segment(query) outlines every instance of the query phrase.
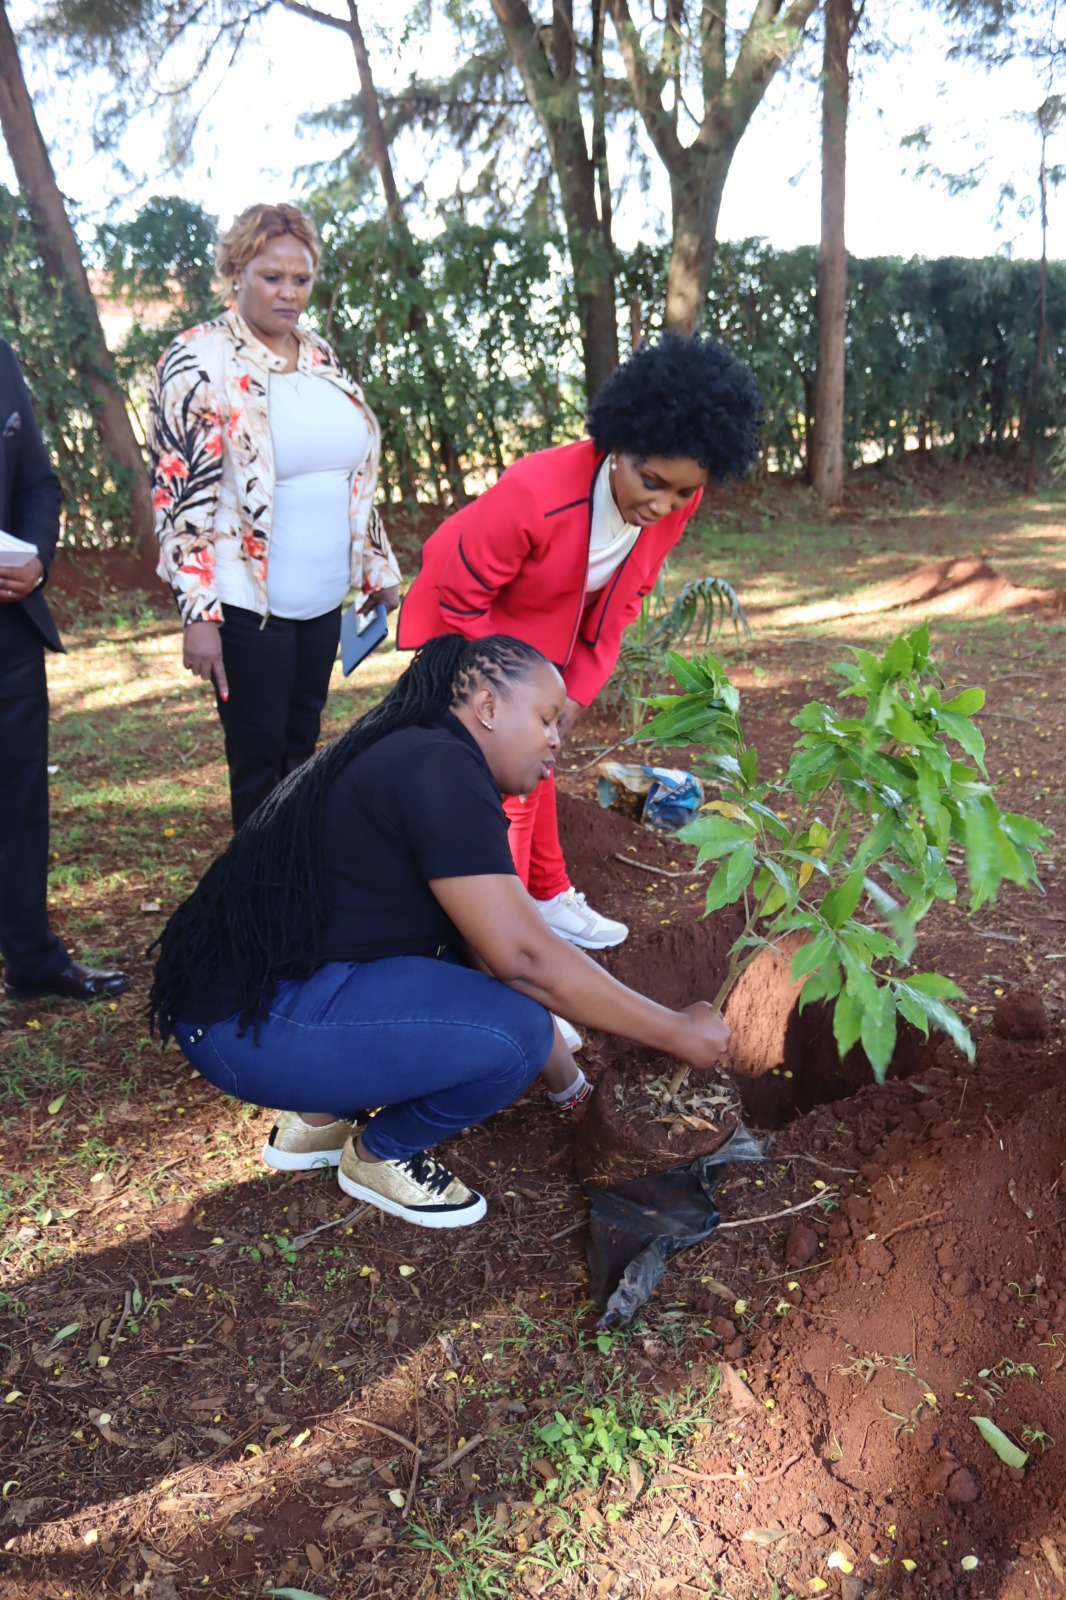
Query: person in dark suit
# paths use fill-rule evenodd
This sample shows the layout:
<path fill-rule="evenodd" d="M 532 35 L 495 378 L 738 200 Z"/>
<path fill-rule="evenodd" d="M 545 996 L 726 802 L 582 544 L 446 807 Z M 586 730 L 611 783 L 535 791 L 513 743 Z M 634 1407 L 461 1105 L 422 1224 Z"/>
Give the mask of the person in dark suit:
<path fill-rule="evenodd" d="M 0 339 L 0 532 L 37 547 L 36 557 L 0 545 L 0 954 L 4 962 L 4 991 L 7 999 L 28 1000 L 54 996 L 81 1001 L 123 993 L 131 982 L 125 973 L 87 968 L 73 960 L 49 924 L 46 901 L 49 846 L 47 755 L 48 751 L 48 702 L 44 650 L 64 649 L 42 590 L 55 551 L 59 530 L 60 487 L 39 432 L 26 385 L 12 348 Z"/>

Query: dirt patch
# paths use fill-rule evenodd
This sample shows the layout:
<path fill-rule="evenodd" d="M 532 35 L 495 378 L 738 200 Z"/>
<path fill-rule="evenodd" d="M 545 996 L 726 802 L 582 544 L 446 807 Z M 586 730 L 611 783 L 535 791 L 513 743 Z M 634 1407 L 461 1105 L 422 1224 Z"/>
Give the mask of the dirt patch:
<path fill-rule="evenodd" d="M 1049 618 L 1061 616 L 1066 609 L 1066 591 L 1022 586 L 1011 583 L 978 555 L 946 558 L 924 564 L 906 576 L 867 590 L 850 602 L 842 603 L 836 611 L 839 616 L 860 616 L 920 605 L 924 616 L 993 615 L 1013 611 L 1035 611 Z"/>

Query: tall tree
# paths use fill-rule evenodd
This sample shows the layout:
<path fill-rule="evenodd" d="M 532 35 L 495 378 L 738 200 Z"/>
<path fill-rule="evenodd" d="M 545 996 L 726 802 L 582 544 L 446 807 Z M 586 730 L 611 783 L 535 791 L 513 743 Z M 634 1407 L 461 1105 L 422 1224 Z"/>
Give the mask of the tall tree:
<path fill-rule="evenodd" d="M 117 83 L 132 87 L 150 60 L 157 63 L 177 41 L 186 41 L 194 27 L 205 29 L 188 89 L 203 70 L 218 46 L 225 44 L 232 54 L 243 44 L 253 23 L 277 7 L 347 37 L 352 48 L 360 91 L 354 102 L 366 142 L 379 178 L 389 221 L 397 241 L 409 258 L 412 284 L 419 276 L 418 253 L 411 235 L 392 165 L 389 135 L 384 121 L 356 0 L 337 0 L 336 11 L 299 0 L 222 0 L 209 11 L 183 5 L 182 0 L 127 0 L 119 15 L 109 0 L 49 0 L 44 17 L 44 31 L 61 38 L 90 64 L 95 64 L 100 50 L 106 48 L 109 65 Z M 434 419 L 435 443 L 453 500 L 460 505 L 467 499 L 458 447 L 443 410 Z M 428 372 L 433 361 L 425 315 L 417 294 L 412 294 L 410 325 Z"/>
<path fill-rule="evenodd" d="M 111 456 L 128 490 L 130 536 L 138 549 L 154 567 L 156 556 L 153 513 L 147 471 L 104 338 L 76 235 L 68 217 L 25 80 L 5 1 L 0 0 L 0 126 L 19 184 L 29 206 L 31 222 L 45 271 L 54 282 L 67 284 L 83 308 L 88 335 L 84 355 L 87 381 L 98 403 L 97 428 L 101 444 Z"/>
<path fill-rule="evenodd" d="M 525 0 L 492 0 L 492 7 L 523 84 L 528 100 L 543 127 L 559 188 L 579 312 L 587 394 L 590 401 L 618 363 L 616 293 L 611 225 L 611 192 L 607 169 L 605 81 L 603 71 L 604 0 L 592 0 L 592 113 L 591 142 L 586 136 L 582 99 L 582 81 L 572 0 L 553 0 L 551 27 L 537 25 Z"/>
<path fill-rule="evenodd" d="M 814 390 L 814 432 L 810 467 L 812 487 L 827 506 L 841 505 L 844 491 L 844 419 L 847 268 L 845 233 L 846 142 L 849 83 L 849 50 L 856 19 L 854 0 L 826 0 L 822 84 L 821 234 L 818 273 L 818 307 L 819 351 Z"/>
<path fill-rule="evenodd" d="M 727 45 L 729 37 L 728 0 L 665 0 L 665 20 L 659 19 L 654 0 L 647 6 L 662 40 L 657 57 L 650 55 L 627 0 L 606 0 L 623 56 L 631 95 L 651 142 L 669 176 L 672 214 L 672 248 L 666 297 L 665 326 L 680 332 L 693 332 L 701 322 L 725 182 L 737 147 L 776 72 L 797 50 L 819 0 L 756 0 L 730 68 Z M 681 131 L 690 63 L 702 108 L 691 143 L 682 142 Z"/>

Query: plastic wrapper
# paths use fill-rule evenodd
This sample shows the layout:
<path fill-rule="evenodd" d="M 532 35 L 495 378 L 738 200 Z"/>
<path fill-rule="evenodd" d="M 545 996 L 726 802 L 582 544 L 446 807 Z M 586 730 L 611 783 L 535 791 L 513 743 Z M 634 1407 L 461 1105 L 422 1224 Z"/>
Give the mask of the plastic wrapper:
<path fill-rule="evenodd" d="M 644 826 L 656 831 L 673 832 L 692 820 L 704 800 L 703 787 L 693 774 L 683 769 L 669 769 L 606 761 L 599 764 L 598 799 L 602 808 L 619 807 L 637 816 Z"/>
<path fill-rule="evenodd" d="M 680 1251 L 705 1241 L 721 1222 L 713 1193 L 731 1163 L 765 1159 L 767 1142 L 756 1138 L 740 1123 L 727 1142 L 716 1151 L 686 1164 L 607 1188 L 585 1188 L 590 1201 L 590 1228 L 587 1251 L 592 1293 L 605 1312 L 598 1325 L 602 1330 L 627 1327 L 658 1286 L 668 1261 Z"/>

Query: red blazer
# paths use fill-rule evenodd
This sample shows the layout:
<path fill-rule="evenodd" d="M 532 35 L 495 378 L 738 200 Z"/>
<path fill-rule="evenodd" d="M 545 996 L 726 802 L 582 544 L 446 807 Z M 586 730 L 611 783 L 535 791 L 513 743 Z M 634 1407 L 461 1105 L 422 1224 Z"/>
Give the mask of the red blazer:
<path fill-rule="evenodd" d="M 644 530 L 604 589 L 586 598 L 594 479 L 604 456 L 590 440 L 528 455 L 507 468 L 496 485 L 444 522 L 423 546 L 420 569 L 404 601 L 398 623 L 398 648 L 413 649 L 440 634 L 457 632 L 472 639 L 495 633 L 509 634 L 535 646 L 562 671 L 569 697 L 587 706 L 604 686 L 615 666 L 624 629 L 634 620 L 703 494 L 699 490 L 683 509 Z"/>

